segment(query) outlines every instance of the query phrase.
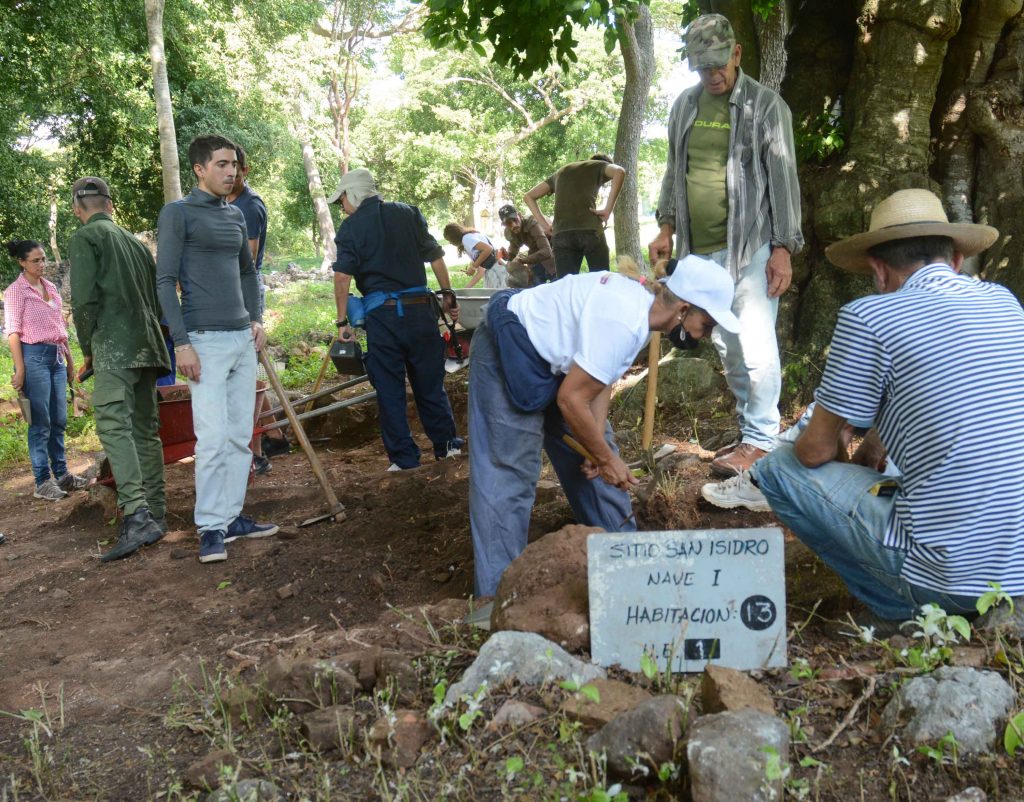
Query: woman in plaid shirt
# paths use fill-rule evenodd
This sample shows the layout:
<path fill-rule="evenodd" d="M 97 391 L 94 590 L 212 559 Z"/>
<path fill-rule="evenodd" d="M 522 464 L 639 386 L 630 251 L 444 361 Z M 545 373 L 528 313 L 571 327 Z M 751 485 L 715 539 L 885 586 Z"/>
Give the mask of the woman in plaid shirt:
<path fill-rule="evenodd" d="M 64 497 L 68 491 L 83 489 L 88 481 L 67 471 L 65 457 L 64 438 L 67 416 L 66 388 L 74 373 L 67 332 L 62 313 L 62 303 L 56 287 L 42 276 L 46 266 L 46 259 L 41 243 L 31 240 L 15 240 L 6 244 L 10 255 L 17 260 L 22 270 L 21 275 L 5 290 L 4 301 L 7 333 L 15 367 L 12 386 L 30 399 L 31 421 L 28 431 L 29 450 L 36 484 L 34 497 L 53 501 Z"/>

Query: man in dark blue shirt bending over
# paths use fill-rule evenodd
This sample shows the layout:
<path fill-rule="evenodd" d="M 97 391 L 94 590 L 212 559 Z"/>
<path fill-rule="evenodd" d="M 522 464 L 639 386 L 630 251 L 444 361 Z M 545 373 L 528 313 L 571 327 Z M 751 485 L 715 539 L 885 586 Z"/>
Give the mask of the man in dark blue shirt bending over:
<path fill-rule="evenodd" d="M 377 394 L 382 438 L 391 463 L 389 472 L 419 467 L 420 452 L 411 435 L 406 414 L 406 379 L 407 369 L 420 419 L 438 460 L 459 455 L 464 441 L 456 435 L 455 423 L 444 387 L 444 344 L 439 332 L 433 293 L 427 288 L 424 262 L 428 262 L 442 289 L 449 290 L 451 286 L 441 247 L 428 231 L 426 220 L 415 206 L 381 200 L 372 173 L 362 168 L 345 173 L 329 202 L 340 202 L 347 216 L 336 234 L 337 259 L 333 266 L 339 341 L 352 341 L 355 336 L 347 315 L 350 284 L 354 277 L 364 304 L 368 349 L 365 366 Z M 446 294 L 444 305 L 454 320 L 458 317 L 458 307 L 453 294 Z"/>

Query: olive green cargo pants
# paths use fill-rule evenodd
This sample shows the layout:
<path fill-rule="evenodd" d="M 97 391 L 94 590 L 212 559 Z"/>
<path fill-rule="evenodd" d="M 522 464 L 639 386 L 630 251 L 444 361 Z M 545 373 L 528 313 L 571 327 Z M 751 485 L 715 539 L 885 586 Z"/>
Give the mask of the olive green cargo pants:
<path fill-rule="evenodd" d="M 159 422 L 155 384 L 157 377 L 165 372 L 157 368 L 96 371 L 92 401 L 97 433 L 108 459 L 117 487 L 118 505 L 127 516 L 145 505 L 154 517 L 164 516 L 166 509 L 162 445 L 158 434 Z"/>

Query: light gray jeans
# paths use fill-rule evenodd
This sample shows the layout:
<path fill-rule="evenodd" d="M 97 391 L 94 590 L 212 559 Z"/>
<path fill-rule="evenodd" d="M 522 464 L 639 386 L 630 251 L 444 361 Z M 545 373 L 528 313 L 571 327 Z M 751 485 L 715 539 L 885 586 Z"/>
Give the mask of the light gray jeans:
<path fill-rule="evenodd" d="M 195 450 L 195 474 L 196 496 L 194 515 L 200 533 L 211 530 L 225 530 L 243 508 L 252 456 L 249 444 L 253 436 L 257 357 L 251 331 L 248 327 L 238 331 L 207 331 L 189 332 L 189 337 L 202 365 L 199 382 L 190 381 L 193 426 L 197 439 Z"/>
<path fill-rule="evenodd" d="M 740 319 L 741 329 L 738 334 L 731 334 L 718 327 L 713 330 L 711 340 L 720 356 L 728 385 L 736 400 L 736 411 L 742 441 L 770 452 L 774 446 L 774 440 L 780 429 L 779 399 L 781 390 L 781 367 L 775 327 L 779 298 L 768 298 L 766 266 L 771 250 L 770 244 L 764 244 L 753 256 L 749 264 L 741 267 L 731 311 Z M 725 268 L 728 252 L 724 249 L 704 255 Z"/>

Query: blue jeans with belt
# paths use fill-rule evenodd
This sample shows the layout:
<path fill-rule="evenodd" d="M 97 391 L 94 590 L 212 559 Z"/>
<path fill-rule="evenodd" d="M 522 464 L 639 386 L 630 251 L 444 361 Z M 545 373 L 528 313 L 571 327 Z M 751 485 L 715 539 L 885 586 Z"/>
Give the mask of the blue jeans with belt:
<path fill-rule="evenodd" d="M 407 414 L 406 377 L 411 387 L 424 432 L 432 442 L 435 458 L 444 458 L 449 448 L 461 446 L 450 404 L 444 388 L 444 342 L 439 334 L 436 314 L 431 303 L 411 303 L 405 298 L 400 317 L 396 305 L 383 305 L 368 313 L 366 319 L 368 353 L 365 359 L 365 366 L 371 382 L 376 391 L 382 440 L 391 462 L 404 470 L 420 465 L 420 451 L 411 434 Z"/>
<path fill-rule="evenodd" d="M 67 473 L 64 438 L 67 421 L 67 368 L 61 348 L 53 344 L 32 344 L 22 343 L 22 352 L 25 365 L 25 378 L 23 391 L 30 401 L 32 422 L 28 429 L 28 440 L 29 452 L 36 484 L 44 483 L 52 475 L 58 479 Z"/>

